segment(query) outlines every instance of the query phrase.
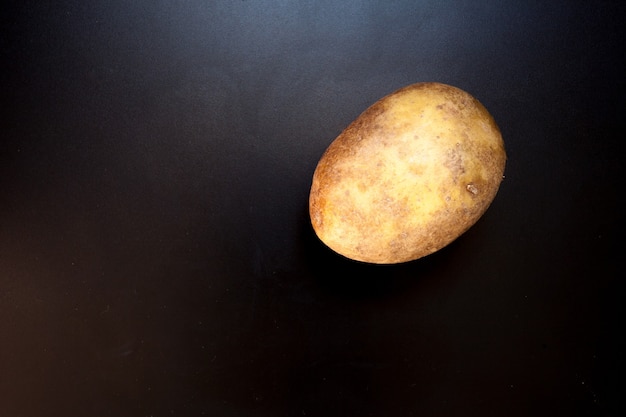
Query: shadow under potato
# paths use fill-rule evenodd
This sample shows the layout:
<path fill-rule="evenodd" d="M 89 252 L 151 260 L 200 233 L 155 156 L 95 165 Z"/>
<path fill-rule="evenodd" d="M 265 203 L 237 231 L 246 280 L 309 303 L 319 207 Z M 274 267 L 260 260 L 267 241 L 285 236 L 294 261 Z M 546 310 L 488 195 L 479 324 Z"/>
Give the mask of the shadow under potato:
<path fill-rule="evenodd" d="M 454 249 L 454 243 L 435 253 L 414 261 L 396 264 L 372 264 L 352 260 L 333 251 L 318 238 L 311 225 L 307 208 L 302 216 L 301 227 L 302 256 L 304 266 L 313 277 L 322 290 L 342 298 L 353 299 L 367 299 L 391 296 L 415 286 L 418 282 L 431 281 L 427 279 L 435 274 L 440 275 L 450 261 L 450 256 Z"/>

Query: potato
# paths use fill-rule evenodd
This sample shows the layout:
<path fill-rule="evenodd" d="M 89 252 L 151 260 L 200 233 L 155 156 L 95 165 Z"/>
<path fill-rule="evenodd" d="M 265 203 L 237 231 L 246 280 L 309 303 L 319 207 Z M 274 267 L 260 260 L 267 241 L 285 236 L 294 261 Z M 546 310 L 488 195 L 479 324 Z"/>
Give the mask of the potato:
<path fill-rule="evenodd" d="M 309 199 L 309 209 L 312 226 L 320 240 L 337 253 L 351 259 L 367 263 L 390 264 L 415 260 L 435 252 L 449 244 L 475 224 L 492 202 L 503 178 L 506 156 L 503 140 L 495 121 L 485 108 L 471 95 L 453 86 L 433 82 L 409 85 L 381 99 L 368 108 L 333 141 L 321 157 L 314 172 Z"/>

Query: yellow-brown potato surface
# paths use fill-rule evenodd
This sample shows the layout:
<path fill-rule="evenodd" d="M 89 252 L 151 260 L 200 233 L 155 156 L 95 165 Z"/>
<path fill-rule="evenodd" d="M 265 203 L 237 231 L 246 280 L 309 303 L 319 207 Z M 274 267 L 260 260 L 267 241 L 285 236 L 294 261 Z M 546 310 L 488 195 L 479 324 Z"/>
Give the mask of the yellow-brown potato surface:
<path fill-rule="evenodd" d="M 418 83 L 403 88 L 379 100 L 366 110 L 333 141 L 321 158 L 314 172 L 309 201 L 309 208 L 312 225 L 320 240 L 339 254 L 358 261 L 387 264 L 414 260 L 434 252 L 449 244 L 475 223 L 487 209 L 495 196 L 503 177 L 506 157 L 503 141 L 498 127 L 486 109 L 473 97 L 460 89 L 440 83 Z"/>

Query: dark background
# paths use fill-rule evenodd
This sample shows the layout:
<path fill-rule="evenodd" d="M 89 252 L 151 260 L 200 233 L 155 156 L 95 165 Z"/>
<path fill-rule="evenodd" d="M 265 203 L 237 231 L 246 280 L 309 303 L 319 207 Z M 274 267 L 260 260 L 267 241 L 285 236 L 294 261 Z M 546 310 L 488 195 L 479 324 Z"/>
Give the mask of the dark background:
<path fill-rule="evenodd" d="M 626 416 L 623 314 L 622 212 L 617 201 L 623 186 L 624 96 L 624 1 L 262 1 L 26 1 L 2 3 L 0 43 L 0 416 Z M 508 152 L 507 175 L 491 208 L 472 229 L 444 250 L 415 262 L 390 266 L 359 265 L 332 253 L 317 240 L 309 224 L 307 201 L 312 172 L 325 147 L 366 107 L 397 88 L 419 81 L 447 82 L 471 93 L 487 107 L 501 128 Z"/>

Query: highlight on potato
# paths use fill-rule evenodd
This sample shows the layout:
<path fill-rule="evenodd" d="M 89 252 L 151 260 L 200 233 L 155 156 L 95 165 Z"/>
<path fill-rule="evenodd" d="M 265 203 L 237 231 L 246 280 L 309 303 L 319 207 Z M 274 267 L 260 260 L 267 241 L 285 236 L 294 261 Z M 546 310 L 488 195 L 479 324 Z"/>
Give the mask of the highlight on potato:
<path fill-rule="evenodd" d="M 498 126 L 484 106 L 470 94 L 456 87 L 436 82 L 424 82 L 406 86 L 382 98 L 369 107 L 330 144 L 319 160 L 313 175 L 309 199 L 309 208 L 311 223 L 316 234 L 323 243 L 336 252 L 350 259 L 367 263 L 390 264 L 412 261 L 436 252 L 451 243 L 478 221 L 494 199 L 503 178 L 506 160 L 504 143 Z"/>

